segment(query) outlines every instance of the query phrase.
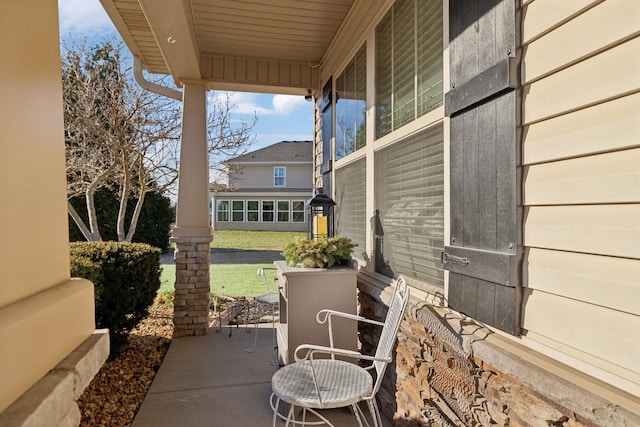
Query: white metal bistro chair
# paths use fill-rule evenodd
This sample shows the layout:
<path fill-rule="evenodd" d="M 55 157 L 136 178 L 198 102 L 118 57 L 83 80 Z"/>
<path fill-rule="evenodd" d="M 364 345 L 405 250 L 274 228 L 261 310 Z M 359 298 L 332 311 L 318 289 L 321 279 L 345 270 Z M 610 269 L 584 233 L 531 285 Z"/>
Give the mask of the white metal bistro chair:
<path fill-rule="evenodd" d="M 279 369 L 272 377 L 272 394 L 269 403 L 274 412 L 272 425 L 275 427 L 278 418 L 284 419 L 287 425 L 316 425 L 323 424 L 334 426 L 331 422 L 316 410 L 351 407 L 360 426 L 370 426 L 358 403 L 366 401 L 374 427 L 382 427 L 382 422 L 375 396 L 380 388 L 386 367 L 392 360 L 392 354 L 397 335 L 409 298 L 409 292 L 405 279 L 400 276 L 396 282 L 396 287 L 384 323 L 345 313 L 328 310 L 321 310 L 317 316 L 318 322 L 328 324 L 330 347 L 307 344 L 297 347 L 295 354 L 296 362 Z M 379 342 L 374 356 L 363 355 L 355 351 L 333 348 L 332 316 L 337 316 L 382 326 Z M 343 359 L 365 360 L 368 366 L 364 367 Z M 279 412 L 281 401 L 289 405 L 286 415 Z M 307 411 L 316 416 L 307 421 Z M 301 420 L 296 420 L 296 413 L 302 411 Z"/>
<path fill-rule="evenodd" d="M 249 353 L 253 353 L 257 347 L 258 327 L 258 305 L 261 304 L 268 305 L 271 311 L 272 327 L 272 337 L 273 357 L 271 365 L 278 365 L 277 346 L 275 336 L 275 312 L 279 305 L 279 291 L 272 291 L 266 274 L 264 270 L 277 270 L 274 268 L 259 268 L 257 271 L 257 275 L 263 277 L 266 292 L 257 296 L 255 301 L 254 312 L 255 326 L 253 347 L 246 350 Z"/>

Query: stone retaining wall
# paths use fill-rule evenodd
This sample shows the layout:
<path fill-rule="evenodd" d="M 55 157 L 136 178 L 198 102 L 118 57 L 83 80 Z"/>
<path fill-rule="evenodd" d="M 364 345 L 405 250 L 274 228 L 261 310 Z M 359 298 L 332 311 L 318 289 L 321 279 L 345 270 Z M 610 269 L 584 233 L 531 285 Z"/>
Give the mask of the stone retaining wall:
<path fill-rule="evenodd" d="M 540 377 L 566 395 L 566 402 L 587 402 L 584 413 L 580 414 L 557 401 L 552 400 L 492 366 L 489 360 L 483 360 L 472 353 L 473 346 L 451 327 L 439 311 L 428 305 L 414 306 L 410 304 L 399 333 L 395 361 L 389 366 L 378 399 L 382 412 L 398 426 L 493 426 L 590 427 L 604 425 L 629 426 L 639 419 L 634 415 L 612 404 L 531 364 L 525 369 Z M 360 311 L 362 316 L 382 320 L 386 313 L 386 307 L 378 298 L 364 292 L 361 286 L 359 295 Z M 371 326 L 360 324 L 362 351 L 372 353 L 378 332 Z M 498 350 L 492 358 L 515 367 L 515 371 L 527 363 L 507 352 Z M 484 329 L 470 321 L 468 326 L 476 326 L 478 330 Z"/>

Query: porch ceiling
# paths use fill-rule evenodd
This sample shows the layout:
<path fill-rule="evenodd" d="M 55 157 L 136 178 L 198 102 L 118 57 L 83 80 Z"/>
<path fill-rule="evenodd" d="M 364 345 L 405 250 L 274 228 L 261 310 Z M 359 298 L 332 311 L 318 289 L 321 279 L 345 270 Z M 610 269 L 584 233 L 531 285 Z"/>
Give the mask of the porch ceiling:
<path fill-rule="evenodd" d="M 195 80 L 207 80 L 209 89 L 244 90 L 304 94 L 307 88 L 317 88 L 319 75 L 318 66 L 356 0 L 100 0 L 131 52 L 141 60 L 144 69 L 152 73 L 171 75 L 177 84 Z"/>

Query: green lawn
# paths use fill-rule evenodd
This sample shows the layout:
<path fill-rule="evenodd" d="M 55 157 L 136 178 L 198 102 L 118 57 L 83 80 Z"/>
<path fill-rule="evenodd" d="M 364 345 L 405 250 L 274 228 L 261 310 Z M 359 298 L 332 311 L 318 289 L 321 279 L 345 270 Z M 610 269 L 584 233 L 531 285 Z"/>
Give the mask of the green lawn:
<path fill-rule="evenodd" d="M 271 268 L 274 264 L 212 264 L 210 272 L 211 282 L 211 292 L 216 295 L 241 296 L 254 296 L 265 292 L 264 279 L 256 274 L 258 268 Z M 282 232 L 259 232 L 226 230 L 224 231 L 215 231 L 211 247 L 218 249 L 242 249 L 283 250 L 287 243 L 298 237 L 302 238 L 306 237 L 306 233 Z M 163 264 L 162 267 L 160 291 L 174 290 L 175 281 L 175 264 Z M 273 285 L 272 276 L 268 276 L 269 284 Z"/>
<path fill-rule="evenodd" d="M 306 233 L 296 232 L 243 231 L 227 230 L 213 232 L 213 240 L 211 243 L 211 248 L 230 249 L 258 249 L 283 250 L 287 243 L 294 240 L 297 237 L 302 238 L 306 238 Z"/>
<path fill-rule="evenodd" d="M 254 296 L 266 292 L 264 281 L 263 277 L 257 276 L 257 268 L 271 268 L 274 264 L 223 264 L 221 265 L 211 265 L 210 269 L 211 285 L 211 292 L 216 295 L 239 296 Z M 171 264 L 163 264 L 162 267 L 160 291 L 174 290 L 175 281 L 175 265 Z M 271 290 L 274 291 L 272 276 L 268 276 L 269 283 L 271 286 Z M 268 271 L 267 274 L 273 274 Z"/>

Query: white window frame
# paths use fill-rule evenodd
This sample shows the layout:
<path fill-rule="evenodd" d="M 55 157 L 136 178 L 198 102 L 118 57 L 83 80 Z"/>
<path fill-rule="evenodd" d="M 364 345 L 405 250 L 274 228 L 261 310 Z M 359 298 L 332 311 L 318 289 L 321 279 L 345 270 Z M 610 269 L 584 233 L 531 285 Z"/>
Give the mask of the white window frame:
<path fill-rule="evenodd" d="M 261 221 L 259 222 L 263 222 L 270 223 L 275 222 L 276 218 L 276 204 L 275 200 L 261 200 L 261 215 L 260 217 Z M 265 210 L 264 208 L 264 204 L 265 202 L 269 202 L 273 203 L 273 209 L 271 210 Z M 264 221 L 264 214 L 266 213 L 269 212 L 273 215 L 272 220 L 268 221 Z"/>
<path fill-rule="evenodd" d="M 245 222 L 245 204 L 246 206 L 245 200 L 239 200 L 235 199 L 237 200 L 231 200 L 230 219 L 231 222 Z M 234 204 L 238 202 L 242 204 L 242 209 L 238 210 L 234 208 Z M 242 220 L 236 220 L 234 216 L 237 212 L 242 214 Z"/>
<path fill-rule="evenodd" d="M 276 166 L 273 168 L 274 172 L 274 178 L 273 183 L 274 187 L 286 187 L 286 167 L 284 166 Z M 278 182 L 279 179 L 282 179 L 283 182 L 280 185 Z M 283 171 L 282 175 L 278 175 L 278 171 Z"/>
<path fill-rule="evenodd" d="M 276 222 L 281 223 L 290 223 L 291 221 L 291 200 L 277 200 L 276 203 Z M 279 215 L 281 212 L 286 213 L 287 217 L 287 221 L 281 221 Z M 280 210 L 280 203 L 287 203 L 287 207 L 286 211 L 284 210 Z"/>
<path fill-rule="evenodd" d="M 246 206 L 245 222 L 261 222 L 261 202 L 263 201 L 256 199 L 255 199 L 246 200 L 245 206 Z M 250 209 L 249 210 L 249 203 L 253 202 L 256 202 L 258 206 L 256 210 Z M 253 221 L 249 219 L 249 214 L 252 213 L 256 213 L 257 217 L 255 221 Z"/>
<path fill-rule="evenodd" d="M 216 222 L 229 222 L 230 218 L 230 206 L 231 208 L 230 200 L 226 199 L 224 200 L 216 200 Z M 220 210 L 220 205 L 226 202 L 226 208 L 225 212 Z M 226 213 L 226 219 L 221 220 L 219 216 L 219 215 L 222 212 Z"/>
<path fill-rule="evenodd" d="M 292 200 L 291 203 L 291 222 L 296 223 L 305 223 L 306 221 L 306 208 L 305 201 L 301 200 Z M 295 204 L 298 203 L 302 204 L 302 209 L 295 210 L 294 208 L 294 204 Z M 295 214 L 297 213 L 302 213 L 302 220 L 296 220 L 295 218 Z"/>

